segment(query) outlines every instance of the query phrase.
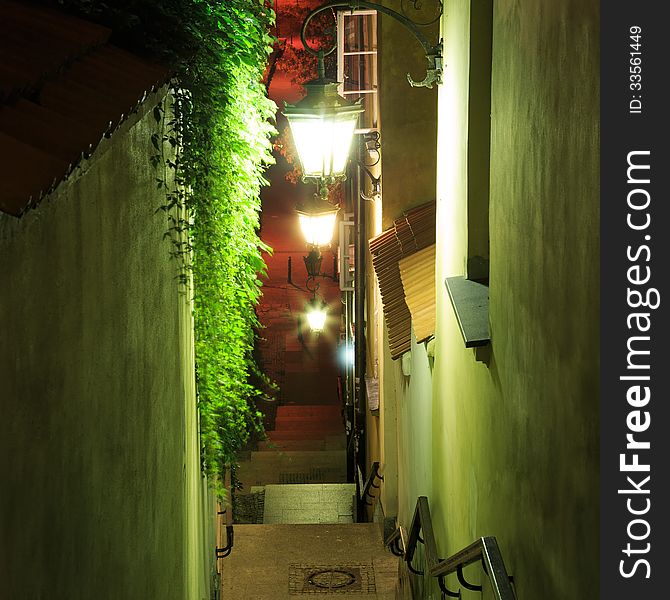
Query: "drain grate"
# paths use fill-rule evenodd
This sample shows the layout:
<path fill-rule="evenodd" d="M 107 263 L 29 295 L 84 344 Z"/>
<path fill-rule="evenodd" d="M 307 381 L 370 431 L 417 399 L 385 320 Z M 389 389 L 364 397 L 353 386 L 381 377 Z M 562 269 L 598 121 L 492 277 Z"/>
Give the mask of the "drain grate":
<path fill-rule="evenodd" d="M 376 589 L 373 566 L 371 564 L 347 563 L 338 565 L 317 565 L 295 564 L 289 565 L 289 595 L 314 594 L 363 594 L 376 593 Z"/>

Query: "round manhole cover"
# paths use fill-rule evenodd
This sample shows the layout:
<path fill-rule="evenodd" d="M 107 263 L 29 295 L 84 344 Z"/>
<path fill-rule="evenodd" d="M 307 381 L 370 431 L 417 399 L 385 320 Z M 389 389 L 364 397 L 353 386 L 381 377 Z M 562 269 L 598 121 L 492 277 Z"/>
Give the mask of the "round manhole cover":
<path fill-rule="evenodd" d="M 356 582 L 356 576 L 352 571 L 341 569 L 327 569 L 313 572 L 306 578 L 309 584 L 322 589 L 340 589 L 350 586 Z"/>

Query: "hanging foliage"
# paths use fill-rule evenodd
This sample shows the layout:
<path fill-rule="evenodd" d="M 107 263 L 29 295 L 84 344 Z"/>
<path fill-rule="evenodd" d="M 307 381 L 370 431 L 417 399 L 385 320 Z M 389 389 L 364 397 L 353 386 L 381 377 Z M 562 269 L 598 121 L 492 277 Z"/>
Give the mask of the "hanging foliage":
<path fill-rule="evenodd" d="M 261 393 L 250 383 L 250 376 L 263 379 L 252 357 L 256 329 L 259 325 L 254 309 L 260 297 L 260 276 L 266 269 L 261 252 L 270 250 L 258 237 L 261 186 L 267 184 L 262 174 L 272 159 L 270 139 L 276 106 L 268 99 L 262 81 L 273 39 L 268 33 L 275 19 L 270 6 L 261 0 L 118 0 L 111 4 L 96 0 L 60 0 L 63 5 L 114 29 L 112 41 L 167 65 L 174 72 L 174 119 L 166 119 L 163 105 L 156 107 L 153 114 L 164 129 L 153 141 L 157 152 L 152 160 L 159 172 L 159 184 L 166 187 L 165 211 L 170 216 L 170 230 L 186 234 L 177 237 L 175 254 L 192 254 L 197 393 L 200 418 L 203 466 L 215 486 L 223 464 L 232 462 L 252 429 L 262 426 L 253 400 Z M 166 160 L 162 150 L 166 143 L 177 149 L 177 154 Z M 173 208 L 187 210 L 187 217 L 175 218 Z"/>

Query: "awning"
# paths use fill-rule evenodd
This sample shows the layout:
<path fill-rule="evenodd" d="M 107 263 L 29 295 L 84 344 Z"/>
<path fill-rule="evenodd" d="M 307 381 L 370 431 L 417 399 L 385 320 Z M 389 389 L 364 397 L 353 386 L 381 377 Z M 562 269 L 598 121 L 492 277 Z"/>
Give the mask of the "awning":
<path fill-rule="evenodd" d="M 399 264 L 400 272 L 406 300 L 412 319 L 412 325 L 417 342 L 423 342 L 435 334 L 435 301 L 436 297 L 435 274 L 435 243 L 428 247 L 402 259 Z"/>
<path fill-rule="evenodd" d="M 411 328 L 414 324 L 416 338 L 420 341 L 429 337 L 434 333 L 435 289 L 434 273 L 435 255 L 435 201 L 410 210 L 394 222 L 394 226 L 368 242 L 381 293 L 385 320 L 387 325 L 391 355 L 394 361 L 411 348 Z M 432 292 L 432 298 L 423 294 L 429 287 Z M 401 271 L 405 272 L 406 286 Z M 430 317 L 432 313 L 432 327 Z"/>

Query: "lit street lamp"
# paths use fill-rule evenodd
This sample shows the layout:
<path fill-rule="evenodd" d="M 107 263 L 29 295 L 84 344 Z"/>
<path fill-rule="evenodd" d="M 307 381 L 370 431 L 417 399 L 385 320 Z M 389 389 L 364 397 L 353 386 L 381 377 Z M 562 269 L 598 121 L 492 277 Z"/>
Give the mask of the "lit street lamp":
<path fill-rule="evenodd" d="M 338 208 L 321 197 L 315 195 L 295 209 L 299 216 L 299 221 L 302 232 L 308 244 L 316 247 L 328 245 L 331 241 L 338 211 Z"/>
<path fill-rule="evenodd" d="M 307 304 L 306 317 L 310 328 L 312 332 L 317 333 L 321 332 L 325 326 L 327 315 L 327 307 L 326 303 L 315 295 Z"/>
<path fill-rule="evenodd" d="M 316 51 L 307 44 L 306 29 L 312 18 L 324 11 L 341 9 L 356 10 L 363 8 L 374 10 L 393 17 L 411 32 L 423 48 L 429 65 L 424 79 L 416 83 L 408 73 L 407 78 L 411 86 L 432 88 L 433 83 L 442 83 L 442 42 L 433 45 L 426 38 L 416 23 L 399 13 L 378 3 L 361 0 L 333 0 L 314 9 L 306 17 L 301 28 L 301 40 L 306 51 L 318 58 L 318 78 L 305 84 L 307 95 L 295 105 L 286 104 L 283 114 L 287 118 L 299 156 L 305 179 L 316 179 L 321 185 L 334 182 L 338 178 L 343 177 L 358 117 L 364 110 L 359 101 L 353 103 L 337 94 L 338 83 L 325 77 L 324 58 L 336 49 L 336 45 L 325 51 Z"/>
<path fill-rule="evenodd" d="M 283 114 L 289 123 L 301 164 L 304 179 L 314 179 L 325 182 L 332 182 L 344 175 L 358 117 L 364 110 L 360 100 L 353 103 L 338 95 L 338 83 L 324 77 L 323 53 L 319 53 L 319 75 L 317 79 L 304 84 L 307 91 L 307 96 L 295 105 L 286 104 Z"/>
<path fill-rule="evenodd" d="M 305 309 L 305 316 L 311 331 L 317 334 L 323 330 L 325 326 L 327 315 L 327 305 L 323 299 L 318 295 L 319 283 L 315 280 L 320 274 L 320 269 L 322 258 L 318 247 L 313 247 L 309 254 L 304 259 L 308 274 L 306 285 L 307 290 L 312 293 L 312 297 L 307 303 Z"/>

